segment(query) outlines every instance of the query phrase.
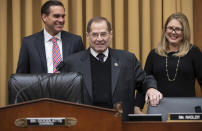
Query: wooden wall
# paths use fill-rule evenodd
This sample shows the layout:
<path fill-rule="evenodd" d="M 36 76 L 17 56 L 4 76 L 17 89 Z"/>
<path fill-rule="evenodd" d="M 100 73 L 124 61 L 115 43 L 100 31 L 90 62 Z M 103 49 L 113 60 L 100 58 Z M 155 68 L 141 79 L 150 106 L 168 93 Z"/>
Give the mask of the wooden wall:
<path fill-rule="evenodd" d="M 193 23 L 194 29 L 194 44 L 198 46 L 201 50 L 202 52 L 202 13 L 201 15 L 202 11 L 202 0 L 193 0 L 193 7 L 194 5 L 193 11 L 194 13 L 193 17 L 194 21 Z M 202 90 L 201 90 L 199 85 L 197 82 L 196 87 L 196 95 L 202 97 Z"/>

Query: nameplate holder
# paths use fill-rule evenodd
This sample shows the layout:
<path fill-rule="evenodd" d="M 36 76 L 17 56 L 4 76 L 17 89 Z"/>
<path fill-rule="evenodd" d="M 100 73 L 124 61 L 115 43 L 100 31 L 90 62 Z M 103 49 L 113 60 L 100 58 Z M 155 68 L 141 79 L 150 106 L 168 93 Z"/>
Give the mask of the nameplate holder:
<path fill-rule="evenodd" d="M 169 113 L 168 116 L 168 121 L 172 121 L 170 122 L 175 121 L 177 122 L 178 121 L 181 122 L 179 121 L 184 122 L 192 122 L 190 121 L 197 122 L 202 122 L 202 113 Z"/>

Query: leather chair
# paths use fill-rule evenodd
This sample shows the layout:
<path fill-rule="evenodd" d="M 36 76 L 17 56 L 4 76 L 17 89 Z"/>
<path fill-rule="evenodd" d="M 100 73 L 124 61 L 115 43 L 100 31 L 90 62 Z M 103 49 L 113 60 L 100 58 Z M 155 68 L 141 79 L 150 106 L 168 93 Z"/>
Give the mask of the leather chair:
<path fill-rule="evenodd" d="M 15 74 L 10 76 L 8 83 L 8 94 L 9 104 L 12 104 L 30 100 L 42 98 L 50 98 L 67 101 L 79 103 L 83 103 L 83 99 L 82 80 L 82 75 L 78 73 L 74 72 L 70 72 L 72 73 L 60 73 L 56 74 L 56 73 L 36 74 Z"/>
<path fill-rule="evenodd" d="M 164 121 L 168 120 L 168 113 L 194 113 L 196 112 L 195 109 L 197 107 L 201 108 L 202 106 L 202 97 L 164 97 L 160 102 L 158 106 L 154 107 L 153 108 L 150 104 L 148 107 L 147 113 L 150 114 L 162 114 L 162 120 Z"/>

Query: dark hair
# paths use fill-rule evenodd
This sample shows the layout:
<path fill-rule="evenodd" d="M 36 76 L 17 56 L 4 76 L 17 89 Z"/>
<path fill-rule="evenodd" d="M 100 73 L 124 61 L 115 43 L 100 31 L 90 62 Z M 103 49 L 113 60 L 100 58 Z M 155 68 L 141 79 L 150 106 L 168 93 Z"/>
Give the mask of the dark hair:
<path fill-rule="evenodd" d="M 50 7 L 53 6 L 62 6 L 64 9 L 64 6 L 60 1 L 56 0 L 50 0 L 46 2 L 42 5 L 41 10 L 41 15 L 44 14 L 49 15 L 50 11 Z"/>
<path fill-rule="evenodd" d="M 109 33 L 112 29 L 111 30 L 111 25 L 109 21 L 104 17 L 95 17 L 91 19 L 88 23 L 87 27 L 87 31 L 89 34 L 91 30 L 91 26 L 93 22 L 98 22 L 105 21 L 107 25 Z"/>

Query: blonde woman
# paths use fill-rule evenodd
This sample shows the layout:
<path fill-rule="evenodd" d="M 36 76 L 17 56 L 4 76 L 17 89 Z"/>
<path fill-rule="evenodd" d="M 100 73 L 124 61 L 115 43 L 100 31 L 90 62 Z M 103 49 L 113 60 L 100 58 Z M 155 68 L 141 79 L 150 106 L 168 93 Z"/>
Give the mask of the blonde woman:
<path fill-rule="evenodd" d="M 147 58 L 145 66 L 145 70 L 148 75 L 153 75 L 157 81 L 158 90 L 162 93 L 164 97 L 191 97 L 195 96 L 195 79 L 196 77 L 201 87 L 202 85 L 202 55 L 200 50 L 197 46 L 190 44 L 190 29 L 187 17 L 181 13 L 175 13 L 170 15 L 167 20 L 163 29 L 160 43 L 156 49 L 151 50 Z M 136 113 L 140 112 L 139 111 L 139 107 L 143 108 L 144 102 L 144 94 L 137 93 L 136 100 Z"/>

